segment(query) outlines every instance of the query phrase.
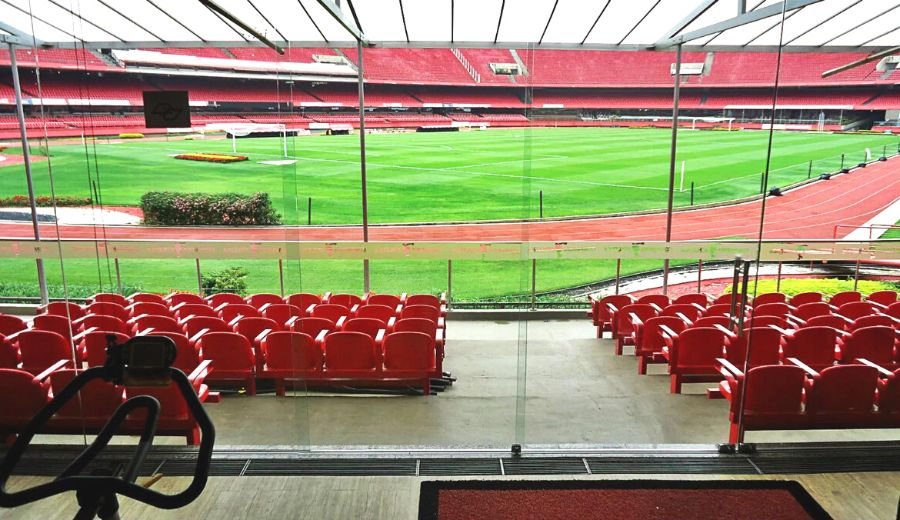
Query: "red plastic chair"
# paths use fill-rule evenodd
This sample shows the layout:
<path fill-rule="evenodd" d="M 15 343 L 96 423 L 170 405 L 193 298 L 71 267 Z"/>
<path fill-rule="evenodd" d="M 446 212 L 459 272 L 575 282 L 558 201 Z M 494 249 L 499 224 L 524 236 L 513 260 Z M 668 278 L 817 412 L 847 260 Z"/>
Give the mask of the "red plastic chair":
<path fill-rule="evenodd" d="M 124 401 L 124 387 L 99 379 L 94 379 L 86 384 L 78 393 L 80 397 L 69 400 L 53 417 L 48 424 L 50 428 L 59 431 L 78 431 L 83 427 L 88 433 L 97 433 L 113 415 L 115 411 Z M 74 379 L 77 374 L 76 370 L 68 369 L 62 369 L 54 372 L 50 375 L 51 388 L 54 395 L 58 395 Z"/>
<path fill-rule="evenodd" d="M 681 393 L 682 384 L 686 382 L 717 381 L 721 379 L 716 360 L 723 357 L 726 335 L 721 329 L 709 327 L 688 328 L 679 333 L 668 329 L 664 326 L 660 326 L 665 345 L 662 351 L 662 356 L 669 362 L 670 384 L 670 393 Z"/>
<path fill-rule="evenodd" d="M 659 327 L 663 324 L 678 334 L 689 325 L 679 317 L 669 316 L 656 316 L 649 318 L 645 321 L 635 318 L 632 323 L 633 335 L 633 342 L 635 346 L 635 354 L 638 358 L 638 374 L 642 375 L 646 374 L 648 364 L 666 362 L 662 355 L 664 343 Z"/>
<path fill-rule="evenodd" d="M 131 303 L 154 303 L 162 305 L 168 307 L 167 302 L 163 296 L 157 294 L 149 293 L 134 293 L 126 299 Z"/>
<path fill-rule="evenodd" d="M 832 314 L 835 309 L 829 304 L 821 301 L 819 302 L 812 302 L 799 305 L 792 311 L 792 315 L 800 319 L 805 321 L 817 316 L 824 316 Z"/>
<path fill-rule="evenodd" d="M 402 298 L 406 296 L 406 295 L 399 296 L 391 294 L 368 294 L 364 299 L 364 304 L 371 305 L 385 305 L 393 309 L 402 304 Z"/>
<path fill-rule="evenodd" d="M 327 303 L 333 305 L 340 305 L 349 310 L 355 306 L 362 303 L 362 297 L 353 294 L 341 293 L 337 294 L 333 294 L 327 299 Z"/>
<path fill-rule="evenodd" d="M 176 347 L 176 355 L 175 360 L 172 366 L 181 370 L 186 374 L 191 374 L 200 364 L 203 360 L 196 348 L 187 337 L 182 334 L 169 332 L 157 332 L 155 331 L 148 334 L 154 336 L 163 336 L 172 340 Z"/>
<path fill-rule="evenodd" d="M 392 332 L 396 332 L 411 331 L 424 333 L 434 340 L 436 352 L 435 373 L 437 378 L 443 376 L 442 367 L 442 361 L 445 356 L 445 343 L 442 329 L 438 328 L 436 323 L 430 320 L 423 318 L 405 318 L 395 322 Z"/>
<path fill-rule="evenodd" d="M 19 317 L 7 314 L 0 314 L 0 335 L 8 336 L 20 331 L 28 329 L 26 322 Z"/>
<path fill-rule="evenodd" d="M 361 332 L 366 334 L 375 339 L 380 331 L 385 329 L 385 323 L 375 318 L 350 318 L 343 323 L 342 331 L 348 331 Z"/>
<path fill-rule="evenodd" d="M 310 293 L 295 293 L 287 296 L 285 299 L 286 303 L 298 307 L 304 311 L 309 308 L 310 305 L 314 305 L 322 303 L 322 299 L 319 295 Z"/>
<path fill-rule="evenodd" d="M 154 331 L 163 332 L 183 333 L 183 329 L 174 318 L 168 316 L 148 315 L 139 315 L 125 323 L 130 328 L 133 335 L 137 334 L 152 328 Z"/>
<path fill-rule="evenodd" d="M 773 303 L 787 303 L 787 297 L 785 294 L 778 292 L 774 292 L 772 293 L 765 293 L 757 295 L 753 300 L 753 305 L 755 306 Z"/>
<path fill-rule="evenodd" d="M 767 303 L 765 304 L 758 304 L 753 307 L 752 316 L 779 316 L 786 317 L 792 313 L 794 309 L 786 303 Z"/>
<path fill-rule="evenodd" d="M 20 361 L 19 352 L 17 347 L 2 335 L 0 335 L 0 368 L 9 369 L 18 369 Z"/>
<path fill-rule="evenodd" d="M 623 294 L 606 296 L 599 300 L 591 299 L 591 315 L 594 325 L 597 329 L 597 338 L 601 338 L 604 332 L 612 331 L 612 317 L 619 309 L 634 302 L 633 298 L 629 295 L 624 295 Z"/>
<path fill-rule="evenodd" d="M 117 303 L 109 302 L 95 302 L 85 307 L 86 315 L 96 315 L 113 316 L 125 322 L 132 317 L 127 309 L 123 306 Z"/>
<path fill-rule="evenodd" d="M 102 331 L 115 332 L 123 334 L 130 334 L 130 329 L 122 320 L 116 317 L 107 315 L 98 315 L 90 314 L 73 322 L 73 328 L 80 332 L 93 328 Z"/>
<path fill-rule="evenodd" d="M 776 316 L 755 316 L 744 321 L 744 328 L 756 328 L 773 326 L 786 329 L 793 325 L 784 317 Z"/>
<path fill-rule="evenodd" d="M 110 303 L 125 307 L 130 303 L 125 296 L 114 293 L 97 293 L 89 299 L 89 303 Z"/>
<path fill-rule="evenodd" d="M 695 304 L 705 308 L 710 305 L 710 296 L 704 293 L 689 293 L 677 297 L 673 300 L 672 304 Z"/>
<path fill-rule="evenodd" d="M 232 322 L 236 317 L 241 316 L 246 318 L 255 317 L 263 317 L 257 308 L 245 303 L 237 304 L 229 303 L 227 304 L 223 304 L 216 308 L 219 317 L 228 323 Z"/>
<path fill-rule="evenodd" d="M 277 331 L 266 335 L 261 341 L 261 349 L 265 354 L 265 363 L 262 370 L 261 377 L 275 380 L 276 395 L 285 396 L 285 380 L 319 379 L 322 375 L 324 357 L 321 348 L 310 335 L 297 332 Z"/>
<path fill-rule="evenodd" d="M 216 310 L 209 306 L 205 303 L 201 304 L 191 303 L 180 303 L 171 308 L 176 319 L 182 320 L 191 316 L 204 317 L 209 317 L 218 318 L 219 314 Z"/>
<path fill-rule="evenodd" d="M 898 337 L 898 332 L 891 327 L 885 326 L 871 326 L 857 329 L 838 338 L 837 342 L 839 350 L 837 354 L 837 358 L 841 364 L 847 364 L 856 363 L 858 358 L 864 358 L 875 364 L 886 367 L 891 367 L 895 366 L 894 357 L 894 347 Z"/>
<path fill-rule="evenodd" d="M 137 302 L 126 307 L 126 309 L 132 318 L 143 315 L 174 317 L 173 313 L 171 311 L 166 305 L 154 302 Z"/>
<path fill-rule="evenodd" d="M 694 303 L 673 303 L 662 310 L 659 315 L 662 316 L 684 316 L 689 321 L 694 321 L 702 316 L 705 309 L 699 305 Z"/>
<path fill-rule="evenodd" d="M 726 360 L 720 360 L 722 367 L 720 372 L 725 379 L 719 384 L 720 392 L 730 400 L 729 416 L 730 426 L 729 443 L 733 444 L 738 443 L 740 408 L 743 401 L 743 422 L 745 430 L 787 429 L 805 428 L 808 424 L 808 418 L 803 408 L 805 374 L 802 368 L 791 365 L 770 365 L 751 368 L 746 375 L 741 370 Z M 740 393 L 744 393 L 742 401 Z"/>
<path fill-rule="evenodd" d="M 626 344 L 631 344 L 631 339 L 633 332 L 632 324 L 636 317 L 643 321 L 658 315 L 658 306 L 647 303 L 636 303 L 622 307 L 613 317 L 612 335 L 616 342 L 615 351 L 616 355 L 621 355 Z"/>
<path fill-rule="evenodd" d="M 846 291 L 834 294 L 829 300 L 831 304 L 838 308 L 845 304 L 853 302 L 858 302 L 862 301 L 862 296 L 860 292 L 856 291 Z"/>
<path fill-rule="evenodd" d="M 727 328 L 731 327 L 731 319 L 726 316 L 719 315 L 717 316 L 706 316 L 698 319 L 690 324 L 690 328 L 703 328 L 719 326 Z"/>
<path fill-rule="evenodd" d="M 188 304 L 209 306 L 208 302 L 202 297 L 196 294 L 190 293 L 172 293 L 166 296 L 165 299 L 170 307 L 174 307 L 181 304 Z"/>
<path fill-rule="evenodd" d="M 733 332 L 727 331 L 725 348 L 726 352 L 725 358 L 730 362 L 743 370 L 748 346 L 750 346 L 750 352 L 749 367 L 753 367 L 769 365 L 777 365 L 781 363 L 781 348 L 782 334 L 779 330 L 769 327 L 743 329 L 743 335 L 739 336 Z"/>
<path fill-rule="evenodd" d="M 636 302 L 638 304 L 647 304 L 656 305 L 659 309 L 663 309 L 672 303 L 670 299 L 667 295 L 659 294 L 650 294 L 638 298 Z"/>
<path fill-rule="evenodd" d="M 839 330 L 843 330 L 852 322 L 845 317 L 835 314 L 833 315 L 828 315 L 818 316 L 808 319 L 805 323 L 801 324 L 799 328 L 803 328 L 824 326 L 833 328 Z"/>
<path fill-rule="evenodd" d="M 207 382 L 227 382 L 240 381 L 245 385 L 247 394 L 253 396 L 256 392 L 255 369 L 256 363 L 255 356 L 250 343 L 244 336 L 231 332 L 208 332 L 200 337 L 197 346 L 203 359 L 211 362 L 214 369 L 207 378 Z"/>
<path fill-rule="evenodd" d="M 258 340 L 261 334 L 266 331 L 272 332 L 284 330 L 281 324 L 272 319 L 259 317 L 248 317 L 237 320 L 231 323 L 233 332 L 241 335 L 246 338 L 255 351 L 258 372 L 261 369 L 265 361 L 265 354 L 260 350 Z"/>
<path fill-rule="evenodd" d="M 246 304 L 244 297 L 234 293 L 216 293 L 206 297 L 206 300 L 212 308 L 217 308 L 225 304 Z"/>
<path fill-rule="evenodd" d="M 373 318 L 383 322 L 386 325 L 395 314 L 396 307 L 393 308 L 385 305 L 375 304 L 366 304 L 358 307 L 356 311 L 355 317 L 360 318 Z"/>
<path fill-rule="evenodd" d="M 861 364 L 828 367 L 818 373 L 808 367 L 804 367 L 811 379 L 806 381 L 806 411 L 812 428 L 863 428 L 878 425 L 879 417 L 874 408 L 878 376 L 878 372 L 875 368 Z"/>
<path fill-rule="evenodd" d="M 380 366 L 380 361 L 376 352 L 375 342 L 369 335 L 359 332 L 341 332 L 333 333 L 324 337 L 325 369 L 325 376 L 331 378 L 369 380 L 375 379 L 378 374 Z"/>
<path fill-rule="evenodd" d="M 49 375 L 58 368 L 53 368 L 45 371 L 35 376 L 28 372 L 14 369 L 0 369 L 0 395 L 7 396 L 15 396 L 15 400 L 4 396 L 3 405 L 0 409 L 0 441 L 4 441 L 8 444 L 14 440 L 14 436 L 23 429 L 39 411 L 51 401 Z"/>
<path fill-rule="evenodd" d="M 108 344 L 107 338 L 111 333 L 116 339 L 117 344 L 122 344 L 128 340 L 129 336 L 123 333 L 96 329 L 87 329 L 86 331 L 76 336 L 75 339 L 78 343 L 84 359 L 89 366 L 100 366 L 104 365 L 107 357 L 106 349 Z"/>
<path fill-rule="evenodd" d="M 857 329 L 873 326 L 884 326 L 896 328 L 900 325 L 900 321 L 890 316 L 883 314 L 875 314 L 871 315 L 865 316 L 856 319 L 847 325 L 846 329 L 851 332 Z"/>
<path fill-rule="evenodd" d="M 897 291 L 891 290 L 885 290 L 881 291 L 876 291 L 868 295 L 865 300 L 869 302 L 877 304 L 884 308 L 885 308 L 898 301 L 898 295 Z"/>
<path fill-rule="evenodd" d="M 293 332 L 301 332 L 309 335 L 316 339 L 322 331 L 336 331 L 337 329 L 335 322 L 325 318 L 309 317 L 296 319 L 291 325 L 289 329 Z"/>
<path fill-rule="evenodd" d="M 74 368 L 73 360 L 81 360 L 81 353 L 74 349 L 71 342 L 61 335 L 55 332 L 42 330 L 24 330 L 10 336 L 6 339 L 17 347 L 22 361 L 21 366 L 22 370 L 35 374 L 41 373 L 61 360 L 66 360 L 65 367 Z"/>
<path fill-rule="evenodd" d="M 732 293 L 726 293 L 717 297 L 712 301 L 712 305 L 730 305 L 732 301 L 733 297 Z M 740 296 L 737 303 L 740 304 Z M 749 296 L 748 299 L 749 301 Z"/>
<path fill-rule="evenodd" d="M 156 431 L 156 435 L 176 435 L 185 437 L 188 445 L 199 445 L 201 438 L 201 433 L 199 427 L 178 387 L 173 381 L 168 387 L 126 387 L 126 399 L 139 395 L 148 395 L 155 398 L 160 404 L 160 413 Z M 203 361 L 193 372 L 188 375 L 188 379 L 196 392 L 200 401 L 205 402 L 210 394 L 209 389 L 204 381 L 210 372 L 210 361 Z M 136 410 L 126 421 L 126 427 L 134 433 L 143 430 L 146 413 L 142 410 Z"/>
<path fill-rule="evenodd" d="M 293 305 L 281 303 L 282 304 L 268 304 L 261 307 L 260 311 L 263 317 L 271 319 L 279 323 L 281 327 L 285 326 L 291 318 L 298 318 L 303 316 L 303 312 L 302 308 Z"/>
<path fill-rule="evenodd" d="M 881 426 L 890 428 L 900 426 L 900 368 L 891 371 L 862 358 L 860 362 L 877 370 L 880 376 L 877 386 L 877 405 L 880 418 L 879 422 Z"/>
<path fill-rule="evenodd" d="M 839 331 L 831 327 L 823 326 L 811 326 L 789 331 L 782 330 L 783 335 L 782 346 L 782 359 L 794 358 L 817 370 L 826 368 L 834 364 L 837 341 Z"/>
<path fill-rule="evenodd" d="M 83 307 L 77 304 L 68 302 L 51 302 L 41 308 L 42 312 L 49 315 L 61 316 L 73 321 L 84 316 L 86 313 Z"/>
<path fill-rule="evenodd" d="M 446 317 L 447 313 L 447 304 L 446 295 L 435 296 L 430 294 L 413 294 L 401 299 L 403 306 L 422 305 L 430 306 L 439 310 L 442 317 Z"/>
<path fill-rule="evenodd" d="M 276 294 L 268 293 L 259 293 L 257 294 L 253 294 L 244 299 L 247 301 L 245 302 L 259 309 L 266 304 L 280 304 L 285 302 L 282 297 Z"/>
<path fill-rule="evenodd" d="M 223 319 L 204 316 L 192 316 L 184 319 L 178 322 L 187 338 L 192 338 L 202 331 L 213 332 L 232 332 L 232 327 L 222 320 Z M 213 370 L 219 370 L 216 365 Z"/>
<path fill-rule="evenodd" d="M 799 307 L 800 305 L 812 303 L 824 302 L 824 297 L 822 293 L 818 292 L 803 292 L 795 295 L 788 300 L 789 304 L 795 307 Z"/>
<path fill-rule="evenodd" d="M 435 371 L 435 358 L 436 354 L 434 342 L 429 335 L 419 332 L 404 331 L 388 334 L 383 341 L 383 377 L 390 379 L 403 380 L 410 380 L 421 383 L 423 395 L 430 395 L 430 379 Z"/>
<path fill-rule="evenodd" d="M 846 303 L 838 307 L 837 313 L 851 320 L 854 320 L 861 317 L 878 313 L 875 306 L 870 302 L 857 301 L 859 302 L 852 302 Z"/>
<path fill-rule="evenodd" d="M 341 305 L 327 304 L 318 304 L 310 307 L 309 316 L 310 317 L 324 318 L 336 323 L 340 318 L 349 314 L 349 309 Z"/>
<path fill-rule="evenodd" d="M 893 317 L 900 319 L 900 302 L 896 302 L 889 305 L 884 311 L 884 313 Z"/>

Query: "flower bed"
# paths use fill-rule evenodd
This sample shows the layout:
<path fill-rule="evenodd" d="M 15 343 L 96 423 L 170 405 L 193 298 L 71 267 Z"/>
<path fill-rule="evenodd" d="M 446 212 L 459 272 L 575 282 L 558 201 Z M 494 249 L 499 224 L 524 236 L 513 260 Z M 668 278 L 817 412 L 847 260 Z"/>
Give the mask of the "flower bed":
<path fill-rule="evenodd" d="M 92 201 L 90 197 L 58 196 L 55 199 L 56 206 L 78 207 L 91 205 Z M 15 195 L 11 197 L 0 198 L 0 207 L 26 207 L 30 205 L 28 196 L 24 195 Z M 54 204 L 54 198 L 44 195 L 35 196 L 36 207 L 52 207 Z"/>
<path fill-rule="evenodd" d="M 176 159 L 221 163 L 229 163 L 249 160 L 247 156 L 212 153 L 187 153 L 185 154 L 180 154 L 175 156 Z"/>

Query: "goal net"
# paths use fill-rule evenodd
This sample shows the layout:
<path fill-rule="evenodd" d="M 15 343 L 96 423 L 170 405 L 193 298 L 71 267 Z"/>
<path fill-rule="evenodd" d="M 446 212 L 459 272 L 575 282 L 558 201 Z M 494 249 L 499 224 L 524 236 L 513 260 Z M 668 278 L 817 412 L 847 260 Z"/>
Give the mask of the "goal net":
<path fill-rule="evenodd" d="M 282 155 L 287 158 L 287 129 L 285 124 L 279 123 L 272 123 L 266 124 L 256 123 L 228 122 L 226 123 L 209 123 L 203 128 L 203 132 L 224 132 L 231 138 L 233 154 L 238 152 L 238 143 L 237 138 L 251 136 L 258 133 L 260 137 L 267 137 L 275 135 L 280 136 L 282 141 Z"/>

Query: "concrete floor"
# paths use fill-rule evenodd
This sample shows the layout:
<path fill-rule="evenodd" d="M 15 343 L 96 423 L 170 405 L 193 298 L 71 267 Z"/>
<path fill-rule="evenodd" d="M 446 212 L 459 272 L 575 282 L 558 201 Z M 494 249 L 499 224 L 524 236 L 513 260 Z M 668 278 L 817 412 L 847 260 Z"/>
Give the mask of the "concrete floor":
<path fill-rule="evenodd" d="M 612 341 L 594 339 L 594 329 L 587 319 L 563 321 L 494 322 L 475 321 L 451 322 L 445 366 L 459 380 L 447 391 L 431 397 L 401 396 L 343 395 L 297 392 L 281 399 L 269 393 L 255 396 L 226 395 L 220 403 L 206 406 L 217 426 L 219 445 L 367 446 L 392 445 L 475 447 L 507 447 L 517 442 L 533 445 L 722 443 L 728 441 L 727 401 L 706 399 L 704 389 L 712 384 L 685 385 L 684 394 L 670 395 L 664 365 L 651 366 L 651 375 L 638 376 L 634 356 L 614 356 Z M 900 438 L 900 430 L 848 430 L 844 431 L 750 432 L 746 439 L 751 442 L 894 440 Z M 517 434 L 517 372 L 526 367 L 523 429 Z M 518 365 L 519 352 L 526 356 L 527 367 Z"/>

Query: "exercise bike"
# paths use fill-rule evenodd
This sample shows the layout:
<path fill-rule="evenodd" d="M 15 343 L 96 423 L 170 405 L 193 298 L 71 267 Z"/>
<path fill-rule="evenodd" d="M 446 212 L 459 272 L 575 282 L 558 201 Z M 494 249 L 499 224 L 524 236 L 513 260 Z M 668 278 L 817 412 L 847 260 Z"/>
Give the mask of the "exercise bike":
<path fill-rule="evenodd" d="M 99 518 L 104 519 L 119 519 L 118 494 L 160 509 L 177 509 L 190 503 L 201 494 L 206 485 L 215 438 L 215 428 L 183 371 L 171 367 L 176 355 L 176 346 L 171 339 L 161 336 L 137 336 L 122 344 L 116 344 L 114 336 L 108 336 L 106 363 L 102 366 L 90 368 L 78 375 L 33 418 L 19 435 L 0 466 L 0 507 L 13 508 L 69 491 L 75 491 L 79 509 L 75 516 L 76 520 Z M 139 470 L 153 442 L 160 410 L 160 401 L 146 394 L 130 398 L 119 406 L 102 428 L 94 441 L 73 460 L 54 480 L 22 491 L 7 493 L 6 486 L 9 478 L 34 436 L 44 424 L 87 384 L 95 378 L 125 386 L 167 386 L 174 382 L 185 400 L 200 428 L 202 436 L 194 476 L 189 486 L 180 493 L 169 495 L 157 492 L 136 483 Z M 89 475 L 81 474 L 102 452 L 128 415 L 140 409 L 147 411 L 139 443 L 130 461 L 111 470 L 94 471 Z"/>

